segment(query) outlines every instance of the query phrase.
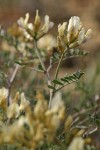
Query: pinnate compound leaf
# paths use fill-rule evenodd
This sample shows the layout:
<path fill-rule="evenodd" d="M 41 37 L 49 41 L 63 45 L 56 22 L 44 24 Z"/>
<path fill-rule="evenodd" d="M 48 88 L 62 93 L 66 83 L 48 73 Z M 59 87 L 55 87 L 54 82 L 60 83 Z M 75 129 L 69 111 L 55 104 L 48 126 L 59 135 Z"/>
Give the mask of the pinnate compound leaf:
<path fill-rule="evenodd" d="M 80 70 L 76 72 L 69 76 L 65 76 L 62 78 L 53 80 L 52 82 L 55 84 L 60 86 L 58 89 L 68 85 L 69 84 L 71 84 L 73 82 L 77 82 L 81 77 L 84 73 Z M 53 90 L 53 87 L 52 88 Z"/>
<path fill-rule="evenodd" d="M 76 81 L 81 78 L 81 77 L 84 73 L 82 71 L 78 71 L 69 76 L 64 76 L 66 77 L 61 78 L 61 81 L 69 83 L 73 81 Z"/>

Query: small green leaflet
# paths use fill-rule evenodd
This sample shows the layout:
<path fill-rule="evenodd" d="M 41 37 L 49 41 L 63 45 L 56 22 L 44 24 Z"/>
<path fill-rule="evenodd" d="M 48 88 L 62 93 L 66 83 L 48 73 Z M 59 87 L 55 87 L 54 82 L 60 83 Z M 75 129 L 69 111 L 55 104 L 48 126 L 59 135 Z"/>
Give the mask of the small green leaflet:
<path fill-rule="evenodd" d="M 48 86 L 49 88 L 55 90 L 55 88 L 53 86 L 49 85 Z"/>
<path fill-rule="evenodd" d="M 59 85 L 63 85 L 63 84 L 60 80 L 56 79 L 52 81 L 54 83 Z"/>
<path fill-rule="evenodd" d="M 89 52 L 84 50 L 76 49 L 71 49 L 67 52 L 69 53 L 66 53 L 66 55 L 70 56 L 74 56 L 72 57 L 77 56 L 86 56 Z"/>
<path fill-rule="evenodd" d="M 77 48 L 73 49 L 71 49 L 66 51 L 64 55 L 64 59 L 72 58 L 77 57 L 87 56 L 86 55 L 90 52 L 83 50 L 81 50 Z M 57 52 L 55 52 L 52 57 L 53 61 L 54 62 L 55 62 L 59 61 L 61 54 Z"/>
<path fill-rule="evenodd" d="M 62 78 L 58 79 L 54 79 L 52 82 L 55 84 L 60 86 L 60 88 L 68 85 L 69 84 L 71 84 L 73 82 L 77 82 L 81 77 L 84 73 L 80 70 L 76 72 L 69 76 L 65 76 Z M 53 87 L 54 86 L 48 85 L 48 86 L 49 88 L 54 90 L 58 90 Z"/>
<path fill-rule="evenodd" d="M 39 70 L 44 71 L 44 70 L 41 64 L 39 64 L 38 67 Z"/>

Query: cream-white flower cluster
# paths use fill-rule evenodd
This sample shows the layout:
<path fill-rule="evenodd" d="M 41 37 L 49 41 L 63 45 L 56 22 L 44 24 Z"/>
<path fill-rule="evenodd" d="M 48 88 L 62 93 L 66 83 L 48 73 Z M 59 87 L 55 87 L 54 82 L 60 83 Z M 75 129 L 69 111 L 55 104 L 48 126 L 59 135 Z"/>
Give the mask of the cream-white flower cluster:
<path fill-rule="evenodd" d="M 73 48 L 85 42 L 89 39 L 90 39 L 92 32 L 92 30 L 90 29 L 87 31 L 86 31 L 81 22 L 79 17 L 75 16 L 74 16 L 70 18 L 69 23 L 68 25 L 67 22 L 65 22 L 61 25 L 60 23 L 58 26 L 58 46 L 61 47 L 65 47 L 67 46 L 69 48 Z"/>
<path fill-rule="evenodd" d="M 4 114 L 2 116 L 0 113 L 0 131 L 2 131 L 0 137 L 0 144 L 7 144 L 11 143 L 13 144 L 18 143 L 18 146 L 24 146 L 30 149 L 32 148 L 34 150 L 45 142 L 51 142 L 54 138 L 56 134 L 56 132 L 62 122 L 64 121 L 65 117 L 65 107 L 63 103 L 61 102 L 59 102 L 59 107 L 57 104 L 57 106 L 50 109 L 48 109 L 48 104 L 46 100 L 45 102 L 43 95 L 40 93 L 38 93 L 36 99 L 38 100 L 37 101 L 36 105 L 30 105 L 30 103 L 26 98 L 24 94 L 24 93 L 19 94 L 19 92 L 16 93 L 15 98 L 12 99 L 12 104 L 11 102 L 10 106 L 7 106 L 7 92 L 8 90 L 4 88 L 0 89 L 0 101 L 2 101 L 2 103 L 0 103 L 0 109 L 2 109 Z M 7 122 L 8 123 L 4 125 L 5 122 Z"/>
<path fill-rule="evenodd" d="M 50 21 L 49 17 L 47 14 L 44 19 L 44 24 L 41 28 L 41 19 L 39 15 L 38 10 L 36 12 L 35 20 L 34 18 L 34 23 L 29 23 L 29 14 L 28 12 L 25 16 L 25 18 L 23 18 L 21 17 L 18 21 L 19 26 L 23 28 L 24 29 L 24 33 L 27 38 L 32 39 L 32 37 L 36 37 L 34 38 L 38 39 L 42 36 L 44 35 L 53 27 L 54 23 Z"/>

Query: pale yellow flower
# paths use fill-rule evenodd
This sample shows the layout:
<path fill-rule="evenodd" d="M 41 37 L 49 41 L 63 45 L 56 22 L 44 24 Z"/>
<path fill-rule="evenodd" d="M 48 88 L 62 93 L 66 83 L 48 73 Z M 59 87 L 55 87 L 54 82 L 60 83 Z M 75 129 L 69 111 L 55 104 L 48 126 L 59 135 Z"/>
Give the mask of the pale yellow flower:
<path fill-rule="evenodd" d="M 64 36 L 64 33 L 67 27 L 67 22 L 65 22 L 61 25 L 60 23 L 58 26 L 58 30 L 59 36 Z"/>
<path fill-rule="evenodd" d="M 44 19 L 44 24 L 41 28 L 40 24 L 41 26 L 41 19 L 39 15 L 38 11 L 37 9 L 35 18 L 34 23 L 29 23 L 29 13 L 26 14 L 24 19 L 23 17 L 22 19 L 22 17 L 17 21 L 20 27 L 22 27 L 24 30 L 24 34 L 26 37 L 27 38 L 31 40 L 33 39 L 31 38 L 38 38 L 38 39 L 44 35 L 53 27 L 54 23 L 50 21 L 49 17 L 47 14 Z"/>
<path fill-rule="evenodd" d="M 18 104 L 14 102 L 14 103 L 11 104 L 7 109 L 7 116 L 9 119 L 13 118 L 17 118 L 19 115 L 19 105 Z"/>
<path fill-rule="evenodd" d="M 48 15 L 46 15 L 44 21 L 45 19 L 45 22 L 43 28 L 40 30 L 44 31 L 42 32 L 46 34 L 54 25 L 54 23 L 52 21 L 51 23 Z"/>
<path fill-rule="evenodd" d="M 6 109 L 7 105 L 7 99 L 8 93 L 8 89 L 7 89 L 3 87 L 3 88 L 0 89 L 0 107 L 3 107 L 1 108 Z"/>
<path fill-rule="evenodd" d="M 82 24 L 79 17 L 75 16 L 74 16 L 70 18 L 68 26 L 68 35 L 67 33 L 68 42 L 70 43 L 72 39 L 73 38 L 78 34 L 78 30 L 79 32 L 82 27 Z"/>
<path fill-rule="evenodd" d="M 35 31 L 38 31 L 40 27 L 41 23 L 41 18 L 40 18 L 38 10 L 36 10 L 36 14 L 34 22 L 34 25 Z"/>
<path fill-rule="evenodd" d="M 65 50 L 66 47 L 73 48 L 80 45 L 81 44 L 85 42 L 89 39 L 90 39 L 92 32 L 92 31 L 90 28 L 86 33 L 85 29 L 82 24 L 79 17 L 75 16 L 74 16 L 70 18 L 68 25 L 67 26 L 67 22 L 65 22 L 61 25 L 62 24 L 58 25 L 58 46 L 60 50 L 60 48 L 63 49 L 62 47 L 64 47 Z"/>
<path fill-rule="evenodd" d="M 84 140 L 80 137 L 76 137 L 76 139 L 75 137 L 68 148 L 68 150 L 84 150 Z"/>
<path fill-rule="evenodd" d="M 29 106 L 30 102 L 28 100 L 27 101 L 25 96 L 24 93 L 22 93 L 21 96 L 21 100 L 19 108 L 20 111 L 25 111 L 25 109 Z"/>
<path fill-rule="evenodd" d="M 25 18 L 22 17 L 17 21 L 19 25 L 20 26 L 24 29 L 28 29 L 33 30 L 33 26 L 32 23 L 28 23 L 29 19 L 29 13 L 26 13 Z"/>

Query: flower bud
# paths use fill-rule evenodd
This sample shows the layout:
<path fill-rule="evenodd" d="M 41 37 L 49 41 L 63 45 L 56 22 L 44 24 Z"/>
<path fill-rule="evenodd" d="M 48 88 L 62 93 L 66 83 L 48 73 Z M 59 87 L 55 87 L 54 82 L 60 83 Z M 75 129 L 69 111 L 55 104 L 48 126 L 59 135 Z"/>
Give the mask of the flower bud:
<path fill-rule="evenodd" d="M 90 28 L 86 33 L 85 37 L 85 41 L 89 40 L 90 39 L 92 34 L 92 30 Z"/>
<path fill-rule="evenodd" d="M 47 14 L 45 17 L 45 23 L 42 29 L 43 33 L 47 34 L 46 33 L 54 26 L 54 23 L 52 22 L 50 22 L 49 17 Z"/>
<path fill-rule="evenodd" d="M 76 137 L 76 139 L 75 137 L 68 148 L 68 150 L 83 150 L 84 148 L 84 140 L 80 137 Z"/>
<path fill-rule="evenodd" d="M 58 30 L 59 36 L 64 36 L 64 32 L 65 32 L 67 26 L 67 22 L 65 22 L 61 25 L 60 23 L 58 26 Z"/>
<path fill-rule="evenodd" d="M 8 95 L 8 90 L 6 88 L 2 88 L 1 90 L 0 88 L 0 107 L 4 109 L 5 110 L 7 106 L 6 100 Z"/>
<path fill-rule="evenodd" d="M 79 45 L 82 43 L 83 43 L 85 36 L 85 28 L 83 27 L 79 33 L 78 37 L 78 41 Z"/>
<path fill-rule="evenodd" d="M 76 16 L 75 16 L 71 17 L 71 19 L 69 21 L 68 28 L 68 32 L 67 36 L 69 44 L 74 38 L 75 38 L 78 33 L 79 30 L 81 29 L 82 25 L 80 21 L 80 18 Z"/>
<path fill-rule="evenodd" d="M 58 50 L 62 52 L 64 51 L 64 47 L 60 38 L 58 36 L 57 38 L 57 42 Z"/>
<path fill-rule="evenodd" d="M 41 22 L 40 17 L 37 9 L 36 14 L 34 24 L 35 28 L 34 26 L 35 30 L 36 33 L 39 29 Z"/>

